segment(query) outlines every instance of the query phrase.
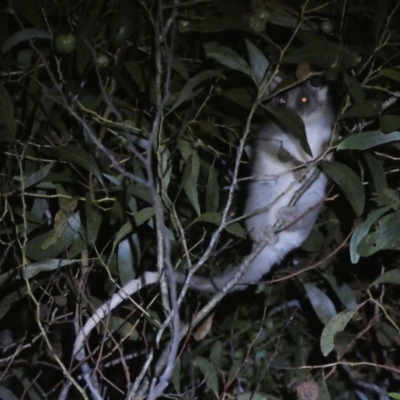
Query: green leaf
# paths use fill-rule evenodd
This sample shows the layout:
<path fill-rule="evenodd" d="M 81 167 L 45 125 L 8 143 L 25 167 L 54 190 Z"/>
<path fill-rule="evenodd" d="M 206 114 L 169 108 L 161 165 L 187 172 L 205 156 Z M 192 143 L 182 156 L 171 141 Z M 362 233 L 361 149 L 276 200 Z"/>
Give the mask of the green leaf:
<path fill-rule="evenodd" d="M 373 210 L 368 216 L 365 221 L 361 222 L 357 227 L 354 232 L 350 241 L 350 250 L 351 260 L 354 265 L 359 261 L 360 256 L 357 251 L 357 248 L 362 239 L 367 235 L 370 230 L 372 226 L 381 216 L 387 212 L 393 207 L 388 206 L 380 209 Z"/>
<path fill-rule="evenodd" d="M 245 38 L 245 41 L 249 57 L 252 74 L 254 79 L 259 87 L 262 82 L 264 77 L 269 66 L 269 61 L 259 49 L 249 40 Z"/>
<path fill-rule="evenodd" d="M 321 335 L 320 346 L 323 355 L 326 356 L 334 349 L 334 338 L 337 333 L 343 331 L 346 326 L 350 320 L 355 314 L 366 302 L 364 302 L 349 309 L 347 309 L 339 313 L 332 318 L 325 326 Z"/>
<path fill-rule="evenodd" d="M 240 394 L 237 399 L 240 400 L 279 400 L 281 399 L 271 395 L 258 392 L 245 392 L 241 394 Z"/>
<path fill-rule="evenodd" d="M 132 251 L 130 238 L 126 238 L 126 239 L 120 242 L 118 246 L 118 268 L 121 285 L 123 286 L 127 283 L 135 278 L 134 269 L 134 257 Z"/>
<path fill-rule="evenodd" d="M 348 284 L 344 283 L 343 282 L 340 286 L 337 282 L 337 278 L 332 275 L 326 274 L 322 274 L 324 277 L 328 282 L 340 300 L 346 308 L 350 308 L 355 306 L 357 303 L 356 297 L 351 289 Z"/>
<path fill-rule="evenodd" d="M 269 22 L 276 25 L 281 26 L 288 28 L 296 28 L 298 25 L 299 21 L 298 17 L 299 16 L 294 13 L 293 14 L 290 12 L 283 9 L 276 9 L 278 10 L 274 10 L 271 14 L 271 17 Z M 302 23 L 301 28 L 305 30 L 310 30 L 313 29 L 305 24 L 303 24 Z M 313 24 L 314 26 L 314 30 L 315 30 L 319 29 L 317 25 Z"/>
<path fill-rule="evenodd" d="M 92 204 L 91 199 L 91 194 L 87 192 L 85 206 L 86 221 L 87 243 L 89 245 L 93 244 L 96 240 L 100 227 L 102 220 L 102 216 L 100 210 Z"/>
<path fill-rule="evenodd" d="M 388 271 L 381 275 L 376 279 L 374 281 L 370 286 L 372 287 L 377 284 L 387 283 L 394 284 L 400 284 L 400 271 L 399 269 L 396 269 Z"/>
<path fill-rule="evenodd" d="M 387 394 L 392 398 L 396 400 L 400 400 L 400 394 L 397 394 L 392 392 Z"/>
<path fill-rule="evenodd" d="M 73 220 L 74 218 L 73 213 L 77 205 L 78 199 L 74 198 L 62 206 L 56 214 L 54 220 L 54 226 L 52 231 L 45 241 L 43 243 L 40 249 L 44 250 L 58 242 L 63 234 L 68 223 L 71 222 L 71 216 Z"/>
<path fill-rule="evenodd" d="M 363 155 L 366 161 L 372 177 L 376 192 L 380 194 L 384 193 L 387 189 L 387 182 L 385 173 L 381 163 L 371 153 L 367 152 Z"/>
<path fill-rule="evenodd" d="M 203 222 L 207 222 L 212 223 L 218 226 L 221 224 L 222 216 L 221 212 L 208 212 L 201 215 L 194 220 L 193 223 Z M 246 237 L 246 233 L 239 223 L 235 223 L 226 226 L 225 229 L 232 234 L 238 237 L 242 238 Z"/>
<path fill-rule="evenodd" d="M 200 166 L 200 162 L 197 151 L 190 156 L 185 164 L 182 180 L 182 185 L 187 195 L 197 214 L 200 215 L 201 212 L 198 197 L 197 184 L 199 173 Z"/>
<path fill-rule="evenodd" d="M 395 141 L 400 141 L 400 132 L 396 131 L 389 134 L 385 134 L 380 131 L 368 131 L 366 132 L 361 132 L 357 134 L 352 135 L 343 140 L 338 146 L 338 150 L 350 150 L 348 149 L 364 150 L 383 144 L 389 143 Z"/>
<path fill-rule="evenodd" d="M 249 110 L 251 107 L 254 101 L 254 97 L 247 88 L 243 88 L 239 87 L 240 88 L 235 88 L 226 90 L 221 93 L 218 95 L 223 96 L 245 108 Z"/>
<path fill-rule="evenodd" d="M 380 70 L 381 77 L 382 76 L 386 77 L 394 81 L 399 82 L 400 82 L 400 71 L 399 71 L 395 69 L 384 69 L 386 68 Z"/>
<path fill-rule="evenodd" d="M 122 239 L 133 231 L 133 227 L 130 221 L 127 221 L 120 229 L 117 233 L 113 242 L 113 251 L 117 245 Z"/>
<path fill-rule="evenodd" d="M 28 287 L 24 286 L 19 289 L 12 292 L 3 297 L 0 301 L 0 319 L 7 313 L 13 303 L 19 301 L 27 295 L 28 291 Z M 37 282 L 33 281 L 30 285 L 29 289 L 33 291 L 35 291 L 43 282 Z"/>
<path fill-rule="evenodd" d="M 223 65 L 227 67 L 241 72 L 251 77 L 252 75 L 251 70 L 246 61 L 230 48 L 221 46 L 213 42 L 209 43 L 205 43 L 204 46 L 205 52 L 207 57 L 214 59 Z"/>
<path fill-rule="evenodd" d="M 243 365 L 243 360 L 239 359 L 237 359 L 233 362 L 228 374 L 228 378 L 227 381 L 230 382 L 239 374 L 241 369 Z"/>
<path fill-rule="evenodd" d="M 225 79 L 224 75 L 218 71 L 207 70 L 209 71 L 204 71 L 195 76 L 188 81 L 183 88 L 179 92 L 175 101 L 168 112 L 169 114 L 180 105 L 184 102 L 190 100 L 195 97 L 198 93 L 193 91 L 196 86 L 202 82 L 212 77 L 217 77 Z"/>
<path fill-rule="evenodd" d="M 218 371 L 219 366 L 220 368 L 222 349 L 222 345 L 221 341 L 216 341 L 213 346 L 211 350 L 210 360 L 211 362 Z"/>
<path fill-rule="evenodd" d="M 327 175 L 342 189 L 357 215 L 361 215 L 364 209 L 365 201 L 365 193 L 363 185 L 359 177 L 350 168 L 343 164 L 335 161 L 321 161 L 319 164 Z"/>
<path fill-rule="evenodd" d="M 364 236 L 357 247 L 358 253 L 362 256 L 369 256 L 383 249 L 400 249 L 400 210 L 385 216 L 379 220 L 377 230 Z"/>
<path fill-rule="evenodd" d="M 299 140 L 302 148 L 308 155 L 313 156 L 307 140 L 306 132 L 303 120 L 295 113 L 289 109 L 276 106 L 269 105 L 264 109 L 273 117 L 277 120 L 278 124 L 282 127 L 285 132 L 292 134 L 295 138 Z"/>
<path fill-rule="evenodd" d="M 46 165 L 40 169 L 29 176 L 24 176 L 22 177 L 22 181 L 18 188 L 18 190 L 26 189 L 34 185 L 44 179 L 49 173 L 54 164 L 54 162 L 50 162 L 50 163 Z M 13 179 L 16 180 L 20 181 L 21 180 L 19 176 L 14 176 Z"/>
<path fill-rule="evenodd" d="M 252 33 L 254 33 L 253 31 L 245 21 L 244 19 L 220 18 L 206 18 L 200 21 L 179 20 L 178 27 L 181 32 L 195 31 L 207 33 L 212 32 L 216 32 L 230 30 L 240 30 Z"/>
<path fill-rule="evenodd" d="M 365 102 L 365 95 L 363 87 L 357 79 L 346 74 L 344 77 L 344 82 L 347 87 L 350 94 L 356 104 Z"/>
<path fill-rule="evenodd" d="M 13 394 L 11 390 L 6 387 L 2 385 L 0 385 L 0 398 L 10 400 L 18 400 L 20 399 L 19 395 L 18 397 Z"/>
<path fill-rule="evenodd" d="M 336 309 L 333 303 L 327 295 L 322 291 L 314 285 L 310 283 L 305 283 L 304 285 L 305 291 L 306 289 L 307 296 L 313 308 L 319 319 L 324 325 L 328 323 L 336 314 Z"/>
<path fill-rule="evenodd" d="M 308 43 L 293 50 L 282 59 L 282 63 L 292 63 L 297 64 L 302 62 L 306 62 L 324 68 L 328 68 L 337 65 L 343 66 L 347 68 L 357 65 L 362 59 L 343 46 L 334 42 L 322 41 Z"/>
<path fill-rule="evenodd" d="M 136 226 L 139 227 L 150 219 L 155 215 L 155 208 L 153 207 L 148 207 L 140 210 L 134 213 L 133 216 Z"/>
<path fill-rule="evenodd" d="M 1 83 L 0 85 L 0 138 L 0 142 L 6 142 L 15 141 L 16 137 L 17 122 L 13 115 L 14 111 L 12 101 L 7 91 Z"/>
<path fill-rule="evenodd" d="M 386 133 L 390 133 L 400 128 L 400 116 L 396 115 L 385 115 L 381 117 L 380 116 L 379 121 L 382 131 Z"/>
<path fill-rule="evenodd" d="M 80 166 L 92 173 L 93 173 L 100 183 L 103 185 L 103 179 L 99 168 L 96 162 L 92 156 L 82 149 L 77 147 L 73 147 L 61 146 L 62 147 L 42 148 L 41 151 L 42 153 L 46 154 L 55 158 L 60 158 Z"/>
<path fill-rule="evenodd" d="M 57 269 L 61 267 L 69 265 L 77 262 L 77 260 L 50 259 L 48 260 L 42 261 L 28 265 L 24 270 L 25 276 L 28 280 L 35 276 L 39 273 L 45 271 L 49 271 Z"/>
<path fill-rule="evenodd" d="M 194 364 L 199 367 L 202 372 L 205 376 L 205 378 L 208 388 L 210 388 L 218 399 L 219 396 L 218 393 L 218 378 L 217 371 L 214 365 L 204 358 L 199 356 L 197 356 L 194 361 Z"/>
<path fill-rule="evenodd" d="M 51 39 L 51 36 L 49 32 L 39 29 L 32 28 L 34 29 L 24 29 L 15 33 L 11 36 L 6 39 L 2 45 L 1 49 L 3 54 L 7 52 L 11 49 L 16 46 L 23 41 L 34 39 Z"/>
<path fill-rule="evenodd" d="M 218 210 L 219 202 L 219 189 L 216 170 L 212 164 L 209 168 L 209 173 L 207 182 L 206 199 L 206 212 L 215 212 Z"/>
<path fill-rule="evenodd" d="M 177 359 L 174 366 L 172 376 L 172 382 L 177 393 L 180 393 L 181 391 L 181 385 L 180 387 L 181 379 L 181 360 L 179 359 Z"/>
<path fill-rule="evenodd" d="M 364 118 L 376 116 L 380 113 L 382 109 L 382 105 L 378 101 L 374 100 L 367 100 L 363 102 L 355 105 L 348 110 L 343 114 L 339 116 L 339 119 L 349 118 L 351 117 Z"/>
<path fill-rule="evenodd" d="M 331 400 L 328 390 L 326 381 L 325 376 L 321 375 L 318 381 L 318 385 L 320 389 L 318 400 Z"/>

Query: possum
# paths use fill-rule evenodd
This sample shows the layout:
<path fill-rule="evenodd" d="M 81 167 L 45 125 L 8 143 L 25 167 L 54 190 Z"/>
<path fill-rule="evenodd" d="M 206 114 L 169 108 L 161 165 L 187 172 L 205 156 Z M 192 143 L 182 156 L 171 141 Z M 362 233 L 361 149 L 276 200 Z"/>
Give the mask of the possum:
<path fill-rule="evenodd" d="M 245 210 L 245 215 L 250 215 L 246 220 L 247 231 L 255 246 L 265 239 L 267 244 L 251 263 L 241 278 L 241 284 L 234 286 L 231 291 L 246 289 L 246 284 L 258 282 L 263 276 L 269 272 L 273 265 L 279 263 L 289 252 L 298 247 L 305 241 L 313 227 L 323 202 L 327 180 L 323 172 L 302 195 L 295 205 L 289 205 L 293 196 L 301 187 L 303 183 L 314 171 L 316 167 L 312 165 L 303 177 L 299 179 L 304 169 L 328 148 L 331 139 L 334 114 L 328 90 L 328 86 L 322 78 L 314 77 L 272 98 L 271 105 L 278 108 L 289 110 L 301 118 L 304 124 L 309 148 L 308 154 L 302 147 L 299 140 L 278 121 L 269 120 L 259 129 L 253 148 L 252 180 L 249 186 Z M 237 267 L 213 279 L 195 276 L 190 279 L 189 287 L 199 291 L 214 292 L 221 290 L 233 277 L 239 271 Z M 177 272 L 176 279 L 179 283 L 183 283 L 185 276 Z M 284 228 L 278 233 L 273 233 L 277 223 Z"/>
<path fill-rule="evenodd" d="M 328 85 L 319 76 L 307 80 L 287 90 L 280 90 L 270 101 L 270 107 L 297 115 L 304 124 L 308 147 L 301 143 L 284 121 L 270 119 L 262 125 L 257 133 L 253 148 L 252 179 L 249 185 L 245 209 L 247 233 L 253 242 L 254 248 L 265 242 L 261 251 L 249 264 L 240 278 L 238 284 L 230 288 L 230 292 L 244 290 L 250 284 L 256 283 L 290 252 L 301 245 L 306 239 L 313 227 L 325 197 L 327 178 L 322 172 L 302 193 L 300 197 L 292 204 L 292 200 L 297 193 L 301 192 L 305 181 L 312 176 L 317 168 L 314 161 L 320 157 L 329 146 L 335 117 L 328 90 Z M 106 303 L 99 307 L 78 333 L 74 346 L 74 353 L 77 359 L 84 357 L 80 353 L 85 339 L 91 330 L 122 301 L 145 286 L 158 282 L 160 278 L 159 272 L 146 271 L 142 276 L 129 282 Z M 214 292 L 225 291 L 225 287 L 239 271 L 239 266 L 214 278 L 192 276 L 188 284 L 190 288 L 203 292 Z M 173 271 L 175 282 L 182 284 L 186 281 L 186 275 L 177 271 Z"/>

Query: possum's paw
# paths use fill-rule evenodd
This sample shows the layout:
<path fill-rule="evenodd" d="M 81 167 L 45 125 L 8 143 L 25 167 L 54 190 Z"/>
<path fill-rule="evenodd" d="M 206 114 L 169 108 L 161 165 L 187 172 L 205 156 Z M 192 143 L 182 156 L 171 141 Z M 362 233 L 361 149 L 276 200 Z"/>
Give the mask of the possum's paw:
<path fill-rule="evenodd" d="M 268 225 L 261 228 L 252 230 L 249 234 L 250 234 L 251 239 L 256 243 L 258 243 L 267 240 L 268 243 L 271 244 L 276 242 L 277 238 L 274 232 L 274 230 L 272 226 Z"/>
<path fill-rule="evenodd" d="M 299 211 L 296 206 L 286 206 L 281 208 L 280 208 L 277 213 L 278 220 L 280 223 L 281 227 L 285 227 L 292 224 L 299 216 Z"/>

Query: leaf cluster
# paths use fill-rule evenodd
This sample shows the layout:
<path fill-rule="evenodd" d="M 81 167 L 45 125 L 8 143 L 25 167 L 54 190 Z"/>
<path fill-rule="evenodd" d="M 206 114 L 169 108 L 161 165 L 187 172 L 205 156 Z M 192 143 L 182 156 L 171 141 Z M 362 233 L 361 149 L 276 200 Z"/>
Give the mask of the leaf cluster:
<path fill-rule="evenodd" d="M 198 1 L 52 1 L 12 0 L 0 6 L 0 189 L 0 398 L 77 398 L 116 399 L 163 398 L 280 399 L 399 398 L 398 373 L 400 316 L 398 310 L 400 227 L 398 162 L 400 155 L 398 1 L 355 0 L 351 2 L 289 1 L 285 3 L 237 0 Z M 266 278 L 268 282 L 239 293 L 211 297 L 175 284 L 170 278 L 172 269 L 213 277 L 238 264 L 252 250 L 241 217 L 250 173 L 251 144 L 258 125 L 272 114 L 290 127 L 306 152 L 308 146 L 304 128 L 295 117 L 280 114 L 268 107 L 275 76 L 286 71 L 288 85 L 295 84 L 293 75 L 298 65 L 312 65 L 312 74 L 329 76 L 337 115 L 334 140 L 319 167 L 330 179 L 330 188 L 323 210 L 308 240 Z M 120 289 L 148 271 L 160 271 L 160 282 L 135 294 L 97 321 L 95 312 Z M 79 354 L 73 354 L 73 345 L 85 321 L 96 321 Z M 196 315 L 207 315 L 199 324 Z"/>

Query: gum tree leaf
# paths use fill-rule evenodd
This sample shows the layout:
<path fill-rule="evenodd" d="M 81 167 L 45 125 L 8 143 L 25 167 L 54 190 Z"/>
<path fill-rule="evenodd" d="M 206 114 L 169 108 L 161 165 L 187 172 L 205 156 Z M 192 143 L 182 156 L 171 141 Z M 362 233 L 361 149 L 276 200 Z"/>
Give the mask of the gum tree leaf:
<path fill-rule="evenodd" d="M 349 201 L 357 215 L 361 215 L 364 209 L 365 201 L 365 193 L 363 185 L 360 179 L 350 168 L 343 164 L 335 161 L 321 161 L 319 164 L 327 175 L 342 189 L 346 197 Z"/>
<path fill-rule="evenodd" d="M 308 43 L 293 50 L 283 58 L 282 62 L 286 63 L 297 64 L 302 62 L 306 62 L 324 68 L 328 68 L 338 64 L 347 68 L 357 65 L 361 59 L 349 50 L 341 45 L 333 42 L 325 41 L 314 42 Z"/>
<path fill-rule="evenodd" d="M 246 44 L 249 57 L 252 74 L 254 79 L 259 87 L 262 82 L 264 77 L 267 70 L 269 66 L 269 61 L 259 49 L 249 40 L 245 39 Z"/>
<path fill-rule="evenodd" d="M 280 400 L 280 399 L 274 396 L 268 394 L 264 394 L 259 392 L 245 392 L 241 394 L 240 394 L 237 399 L 240 400 Z"/>
<path fill-rule="evenodd" d="M 54 221 L 54 225 L 53 229 L 51 233 L 43 243 L 41 247 L 42 250 L 46 250 L 49 247 L 53 245 L 58 241 L 59 241 L 65 230 L 66 225 L 70 220 L 77 205 L 78 199 L 74 198 L 61 207 L 55 216 Z"/>
<path fill-rule="evenodd" d="M 201 215 L 194 220 L 193 223 L 203 222 L 207 222 L 212 223 L 219 226 L 221 223 L 222 218 L 222 214 L 219 212 L 208 212 Z M 246 233 L 245 231 L 239 223 L 235 223 L 226 226 L 225 229 L 232 234 L 238 237 L 242 238 L 246 237 Z"/>
<path fill-rule="evenodd" d="M 355 314 L 366 302 L 364 302 L 349 309 L 347 309 L 339 313 L 332 318 L 325 326 L 321 335 L 320 346 L 323 355 L 326 356 L 334 349 L 334 339 L 336 334 L 344 330 L 350 320 Z"/>
<path fill-rule="evenodd" d="M 81 241 L 80 229 L 83 229 L 79 215 L 79 213 L 75 213 L 69 218 L 59 239 L 55 241 L 55 243 L 45 249 L 42 249 L 43 244 L 47 242 L 53 242 L 55 233 L 54 230 L 36 236 L 29 241 L 26 246 L 26 255 L 30 258 L 37 261 L 42 261 L 51 258 L 55 258 L 65 251 L 68 247 L 68 255 L 70 258 L 74 257 L 82 251 L 82 246 L 72 249 L 72 246 L 75 240 Z"/>
<path fill-rule="evenodd" d="M 49 271 L 57 269 L 61 267 L 69 265 L 78 261 L 76 260 L 51 259 L 50 259 L 48 260 L 42 261 L 28 265 L 24 270 L 26 279 L 30 279 L 35 276 L 39 273 L 45 271 Z"/>
<path fill-rule="evenodd" d="M 93 173 L 100 183 L 103 185 L 103 178 L 100 170 L 94 158 L 81 148 L 74 147 L 60 146 L 62 147 L 42 148 L 41 151 L 42 153 L 46 154 L 55 158 L 60 158 L 78 165 L 92 173 Z"/>
<path fill-rule="evenodd" d="M 197 183 L 198 178 L 199 174 L 200 164 L 199 158 L 197 152 L 194 152 L 188 159 L 185 165 L 183 173 L 182 184 L 183 188 L 187 195 L 197 214 L 200 215 L 200 207 L 198 198 Z"/>
<path fill-rule="evenodd" d="M 338 284 L 336 278 L 332 275 L 326 274 L 322 274 L 334 291 L 337 296 L 346 308 L 350 308 L 355 306 L 357 303 L 356 297 L 350 287 L 346 283 L 342 283 L 341 285 Z"/>
<path fill-rule="evenodd" d="M 346 74 L 344 77 L 344 82 L 347 87 L 350 94 L 356 104 L 361 103 L 365 101 L 365 95 L 363 87 L 357 79 Z"/>
<path fill-rule="evenodd" d="M 296 114 L 291 110 L 280 107 L 268 105 L 265 109 L 270 114 L 276 119 L 278 125 L 282 127 L 285 132 L 292 134 L 295 138 L 299 140 L 302 148 L 308 155 L 313 156 L 307 140 L 307 137 L 303 120 Z"/>
<path fill-rule="evenodd" d="M 13 394 L 11 390 L 10 390 L 6 387 L 2 385 L 0 385 L 0 398 L 3 398 L 9 400 L 19 400 L 19 397 L 17 397 Z"/>
<path fill-rule="evenodd" d="M 381 69 L 380 72 L 381 75 L 397 82 L 400 82 L 400 71 L 393 69 Z"/>
<path fill-rule="evenodd" d="M 252 96 L 248 89 L 249 88 L 232 88 L 234 89 L 229 89 L 219 94 L 220 95 L 225 97 L 232 101 L 249 110 L 251 107 L 254 101 L 254 96 Z"/>
<path fill-rule="evenodd" d="M 133 216 L 136 226 L 138 227 L 145 223 L 146 222 L 155 215 L 155 211 L 154 207 L 146 207 L 134 213 Z"/>
<path fill-rule="evenodd" d="M 219 202 L 219 189 L 216 170 L 212 164 L 209 169 L 209 173 L 207 182 L 206 199 L 206 212 L 215 212 L 218 210 Z"/>
<path fill-rule="evenodd" d="M 400 284 L 400 271 L 399 269 L 396 269 L 388 271 L 381 275 L 376 279 L 374 281 L 370 286 L 372 287 L 377 284 L 387 283 L 392 284 Z"/>
<path fill-rule="evenodd" d="M 177 359 L 174 366 L 172 376 L 172 382 L 177 393 L 180 393 L 181 391 L 181 385 L 180 387 L 181 381 L 181 360 L 179 359 Z"/>
<path fill-rule="evenodd" d="M 207 33 L 208 32 L 216 32 L 228 30 L 241 30 L 249 32 L 254 33 L 249 27 L 247 23 L 242 19 L 220 18 L 207 18 L 201 21 L 191 21 L 183 20 L 179 21 L 178 27 L 181 32 L 195 31 Z"/>
<path fill-rule="evenodd" d="M 400 132 L 396 131 L 389 134 L 386 134 L 381 131 L 368 131 L 366 132 L 361 132 L 350 136 L 343 140 L 338 146 L 338 150 L 347 150 L 351 149 L 360 150 L 365 150 L 379 145 L 388 143 L 396 141 L 400 141 Z"/>
<path fill-rule="evenodd" d="M 117 245 L 122 239 L 133 231 L 133 227 L 130 221 L 127 221 L 120 229 L 115 237 L 114 241 L 113 242 L 113 251 Z"/>
<path fill-rule="evenodd" d="M 339 116 L 339 119 L 342 119 L 351 117 L 364 118 L 376 116 L 380 113 L 382 109 L 382 105 L 378 101 L 374 100 L 367 100 L 363 102 L 355 105 L 348 110 L 343 114 Z"/>
<path fill-rule="evenodd" d="M 210 359 L 211 362 L 217 370 L 220 366 L 221 357 L 222 351 L 222 344 L 219 340 L 215 342 L 211 350 Z"/>
<path fill-rule="evenodd" d="M 396 115 L 385 115 L 381 117 L 380 116 L 379 121 L 382 130 L 386 133 L 390 133 L 400 128 L 400 116 Z"/>
<path fill-rule="evenodd" d="M 247 62 L 234 51 L 228 47 L 220 46 L 215 43 L 205 43 L 204 46 L 205 52 L 207 57 L 212 58 L 219 62 L 221 64 L 227 67 L 241 72 L 251 77 L 252 76 L 252 72 Z"/>
<path fill-rule="evenodd" d="M 126 239 L 120 242 L 118 246 L 118 268 L 121 285 L 124 286 L 128 282 L 135 278 L 134 269 L 134 257 L 132 251 L 130 238 L 126 238 Z"/>
<path fill-rule="evenodd" d="M 385 173 L 381 163 L 380 163 L 371 153 L 367 152 L 363 154 L 366 161 L 377 193 L 384 193 L 387 189 L 387 182 Z"/>
<path fill-rule="evenodd" d="M 51 34 L 46 31 L 39 29 L 31 28 L 33 29 L 24 29 L 15 33 L 7 39 L 5 41 L 2 45 L 1 49 L 3 54 L 7 52 L 14 47 L 23 41 L 34 39 L 51 39 Z"/>
<path fill-rule="evenodd" d="M 14 141 L 16 137 L 17 122 L 13 115 L 14 110 L 12 101 L 7 91 L 1 83 L 0 86 L 0 143 L 3 142 Z"/>
<path fill-rule="evenodd" d="M 89 192 L 86 196 L 85 208 L 86 220 L 87 244 L 90 245 L 94 243 L 97 237 L 100 227 L 102 220 L 102 216 L 100 210 L 92 204 L 91 199 L 91 195 Z"/>
<path fill-rule="evenodd" d="M 306 289 L 307 296 L 316 314 L 321 322 L 325 325 L 336 315 L 336 309 L 333 303 L 327 295 L 322 291 L 314 285 L 310 283 L 305 283 L 304 285 L 305 291 Z"/>
<path fill-rule="evenodd" d="M 374 210 L 369 214 L 365 221 L 361 222 L 357 227 L 354 232 L 350 241 L 350 250 L 351 260 L 354 265 L 359 261 L 360 256 L 357 251 L 357 248 L 362 239 L 367 235 L 370 230 L 372 226 L 381 216 L 387 212 L 393 207 L 388 206 L 380 209 Z"/>
<path fill-rule="evenodd" d="M 208 387 L 210 388 L 217 398 L 219 397 L 218 392 L 218 378 L 217 371 L 213 364 L 212 364 L 206 359 L 202 357 L 198 356 L 197 356 L 194 361 L 194 365 L 200 368 L 205 377 L 205 381 L 206 381 Z"/>
<path fill-rule="evenodd" d="M 223 74 L 218 71 L 207 70 L 209 71 L 204 71 L 195 76 L 188 81 L 178 94 L 178 95 L 175 101 L 168 112 L 169 114 L 180 105 L 184 102 L 191 99 L 196 96 L 200 92 L 195 92 L 193 91 L 196 86 L 205 80 L 210 79 L 208 78 L 214 77 L 225 78 Z"/>
<path fill-rule="evenodd" d="M 269 22 L 276 25 L 285 27 L 290 28 L 297 28 L 299 21 L 298 15 L 293 14 L 283 9 L 277 9 L 272 12 Z M 303 24 L 300 26 L 300 30 L 311 31 L 309 30 L 318 31 L 319 28 L 317 24 L 310 22 L 312 23 Z"/>
<path fill-rule="evenodd" d="M 18 189 L 22 191 L 22 188 L 26 189 L 30 187 L 43 180 L 49 173 L 55 162 L 51 162 L 46 165 L 34 173 L 29 176 L 24 176 L 23 178 L 23 182 L 19 185 Z M 16 176 L 12 179 L 16 180 L 20 180 L 20 177 Z"/>
<path fill-rule="evenodd" d="M 400 230 L 400 210 L 385 216 L 379 220 L 377 230 L 364 236 L 357 247 L 357 252 L 362 256 L 369 256 L 383 249 L 400 249 L 400 238 L 399 234 Z"/>

